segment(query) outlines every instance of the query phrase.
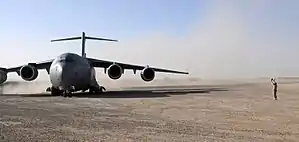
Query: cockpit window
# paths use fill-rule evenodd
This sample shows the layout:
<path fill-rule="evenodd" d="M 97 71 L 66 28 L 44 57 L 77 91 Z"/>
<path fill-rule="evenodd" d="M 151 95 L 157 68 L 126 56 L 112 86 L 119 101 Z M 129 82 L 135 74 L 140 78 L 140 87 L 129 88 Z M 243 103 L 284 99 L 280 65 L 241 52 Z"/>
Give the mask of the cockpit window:
<path fill-rule="evenodd" d="M 75 60 L 71 57 L 67 57 L 66 59 L 65 57 L 65 62 L 74 62 Z"/>
<path fill-rule="evenodd" d="M 60 58 L 59 62 L 73 62 L 76 61 L 72 58 L 74 57 L 69 56 L 64 57 Z"/>

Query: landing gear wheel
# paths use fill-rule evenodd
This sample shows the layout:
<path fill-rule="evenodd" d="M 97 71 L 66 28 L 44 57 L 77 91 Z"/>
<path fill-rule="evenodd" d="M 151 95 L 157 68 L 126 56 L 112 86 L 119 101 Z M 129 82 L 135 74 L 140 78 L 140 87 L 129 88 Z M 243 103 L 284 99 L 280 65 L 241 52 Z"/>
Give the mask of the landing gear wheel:
<path fill-rule="evenodd" d="M 63 94 L 63 98 L 64 96 L 66 98 L 68 94 L 67 95 L 67 91 L 66 90 Z"/>
<path fill-rule="evenodd" d="M 93 94 L 97 93 L 101 93 L 105 91 L 106 91 L 105 87 L 101 86 L 98 87 L 100 88 L 95 89 L 91 88 L 89 89 L 89 93 Z"/>
<path fill-rule="evenodd" d="M 103 92 L 106 91 L 105 87 L 101 86 L 100 85 L 99 92 Z"/>
<path fill-rule="evenodd" d="M 69 92 L 68 95 L 69 98 L 72 98 L 73 94 L 72 92 Z"/>
<path fill-rule="evenodd" d="M 60 90 L 53 87 L 49 88 L 51 87 L 48 88 L 46 89 L 51 91 L 51 95 L 54 96 L 60 96 L 61 95 L 61 91 Z"/>
<path fill-rule="evenodd" d="M 71 99 L 72 95 L 72 92 L 68 91 L 66 91 L 63 93 L 63 97 L 70 97 Z"/>
<path fill-rule="evenodd" d="M 92 89 L 89 89 L 89 93 L 92 94 L 96 92 Z"/>
<path fill-rule="evenodd" d="M 46 92 L 51 92 L 51 87 L 47 87 L 49 88 L 46 88 Z"/>

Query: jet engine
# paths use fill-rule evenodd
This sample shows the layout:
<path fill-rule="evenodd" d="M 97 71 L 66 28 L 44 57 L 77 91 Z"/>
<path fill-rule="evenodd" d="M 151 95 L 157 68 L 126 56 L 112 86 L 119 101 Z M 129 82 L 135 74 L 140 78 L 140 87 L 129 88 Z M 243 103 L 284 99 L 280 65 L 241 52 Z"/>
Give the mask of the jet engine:
<path fill-rule="evenodd" d="M 4 83 L 7 79 L 7 72 L 1 69 L 0 72 L 0 84 Z"/>
<path fill-rule="evenodd" d="M 155 77 L 155 73 L 154 69 L 153 69 L 149 67 L 145 67 L 141 72 L 141 75 L 140 73 L 142 80 L 147 82 L 152 81 Z"/>
<path fill-rule="evenodd" d="M 35 80 L 38 76 L 38 72 L 37 68 L 31 65 L 23 65 L 25 66 L 21 67 L 20 71 L 19 71 L 21 78 L 27 81 L 31 81 Z"/>
<path fill-rule="evenodd" d="M 108 75 L 110 78 L 115 80 L 120 78 L 122 76 L 123 72 L 123 70 L 121 66 L 117 64 L 113 64 L 109 66 L 108 71 Z"/>

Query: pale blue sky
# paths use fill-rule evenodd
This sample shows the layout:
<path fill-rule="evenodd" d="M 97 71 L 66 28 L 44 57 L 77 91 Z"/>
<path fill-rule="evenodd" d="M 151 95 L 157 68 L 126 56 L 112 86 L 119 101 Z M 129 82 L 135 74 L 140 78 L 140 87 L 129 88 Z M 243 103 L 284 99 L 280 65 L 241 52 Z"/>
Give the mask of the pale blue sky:
<path fill-rule="evenodd" d="M 14 35 L 35 37 L 37 35 L 41 36 L 54 35 L 70 35 L 79 34 L 83 31 L 95 35 L 104 35 L 123 38 L 147 34 L 150 33 L 163 31 L 178 35 L 186 33 L 189 27 L 199 18 L 200 12 L 204 7 L 204 2 L 196 0 L 111 0 L 39 0 L 30 0 L 26 1 L 20 0 L 11 0 L 1 2 L 0 11 L 1 23 L 0 23 L 2 35 L 7 35 L 16 36 Z"/>
<path fill-rule="evenodd" d="M 240 1 L 232 0 L 104 0 L 32 0 L 25 1 L 20 0 L 8 0 L 2 2 L 0 6 L 0 15 L 1 19 L 0 26 L 1 32 L 0 36 L 2 40 L 0 46 L 6 52 L 1 52 L 1 66 L 11 66 L 25 63 L 31 61 L 45 60 L 54 57 L 63 52 L 74 52 L 80 54 L 80 42 L 56 43 L 50 45 L 49 41 L 54 38 L 74 36 L 79 36 L 83 30 L 90 36 L 98 36 L 118 39 L 119 43 L 95 42 L 87 41 L 87 56 L 118 61 L 162 67 L 180 70 L 188 70 L 192 75 L 204 78 L 257 77 L 264 76 L 294 76 L 299 74 L 299 66 L 297 65 L 299 49 L 299 0 L 244 0 Z"/>

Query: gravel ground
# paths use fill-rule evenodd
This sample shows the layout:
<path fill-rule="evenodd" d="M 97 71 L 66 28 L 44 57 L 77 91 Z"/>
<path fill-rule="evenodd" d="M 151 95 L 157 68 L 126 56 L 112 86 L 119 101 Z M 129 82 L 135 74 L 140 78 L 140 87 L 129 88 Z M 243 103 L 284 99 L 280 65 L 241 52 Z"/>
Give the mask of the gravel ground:
<path fill-rule="evenodd" d="M 295 89 L 299 84 L 292 83 L 280 84 L 278 94 L 280 100 L 273 100 L 271 84 L 250 82 L 232 85 L 188 85 L 153 87 L 128 88 L 122 91 L 118 90 L 111 91 L 104 94 L 93 95 L 85 94 L 77 94 L 72 98 L 52 97 L 47 94 L 0 94 L 0 141 L 88 141 L 239 141 L 298 141 L 299 137 L 299 118 L 298 93 Z"/>

